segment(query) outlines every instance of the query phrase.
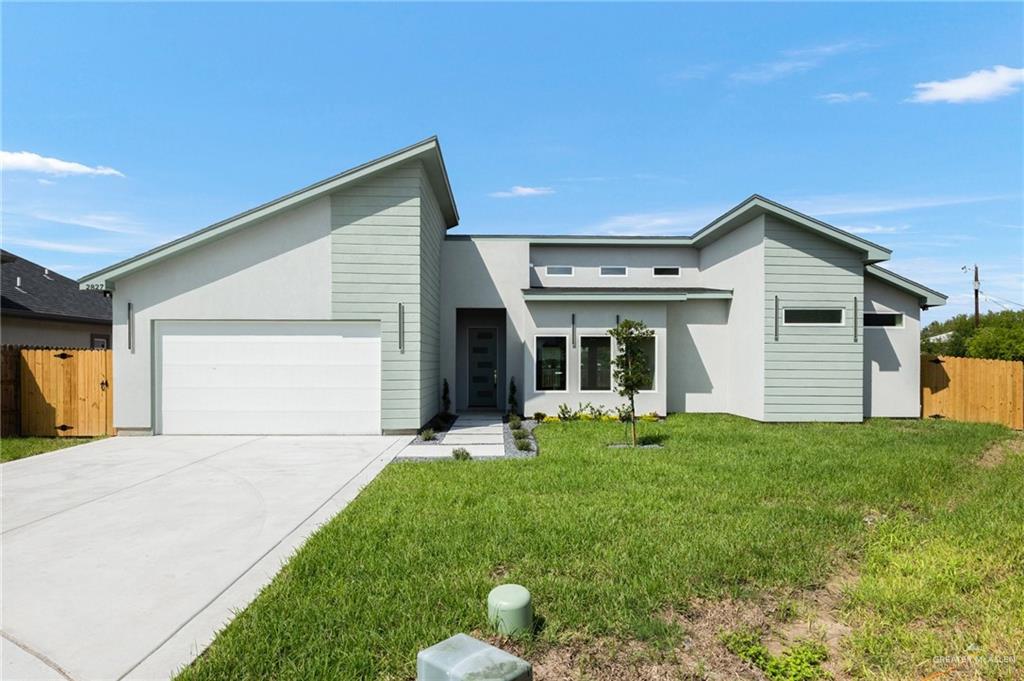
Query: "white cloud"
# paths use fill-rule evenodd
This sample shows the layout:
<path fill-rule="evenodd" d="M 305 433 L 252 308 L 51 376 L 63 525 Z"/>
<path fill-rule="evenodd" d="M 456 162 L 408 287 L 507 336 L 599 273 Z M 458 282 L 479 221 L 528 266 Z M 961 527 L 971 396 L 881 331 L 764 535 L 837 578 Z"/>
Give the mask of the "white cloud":
<path fill-rule="evenodd" d="M 782 202 L 813 217 L 899 212 L 909 210 L 976 203 L 1009 199 L 1018 197 L 1010 195 L 972 196 L 938 196 L 892 197 L 841 195 L 827 195 L 792 199 Z"/>
<path fill-rule="evenodd" d="M 92 175 L 124 177 L 123 173 L 115 169 L 104 166 L 90 166 L 80 163 L 42 156 L 28 151 L 11 152 L 7 151 L 0 151 L 0 166 L 5 172 L 20 171 L 39 173 L 58 176 L 67 175 Z"/>
<path fill-rule="evenodd" d="M 121 215 L 109 213 L 89 213 L 78 215 L 65 215 L 40 211 L 27 211 L 24 215 L 38 220 L 76 226 L 80 226 L 101 231 L 129 234 L 138 233 L 141 226 Z"/>
<path fill-rule="evenodd" d="M 828 59 L 837 55 L 861 49 L 866 46 L 864 44 L 852 41 L 844 41 L 835 43 L 814 46 L 807 48 L 786 50 L 781 53 L 781 58 L 776 60 L 757 64 L 737 71 L 730 75 L 734 80 L 763 83 L 770 82 L 778 79 L 808 71 L 820 65 Z"/>
<path fill-rule="evenodd" d="M 915 84 L 915 92 L 907 101 L 920 103 L 941 102 L 954 103 L 977 102 L 987 101 L 1012 94 L 1018 91 L 1024 80 L 1024 68 L 1014 68 L 998 65 L 992 68 L 975 71 L 963 77 L 944 81 L 930 81 Z"/>
<path fill-rule="evenodd" d="M 555 190 L 549 187 L 533 187 L 517 185 L 508 190 L 492 192 L 489 195 L 496 198 L 512 198 L 536 196 L 555 194 Z"/>
<path fill-rule="evenodd" d="M 728 208 L 721 206 L 710 206 L 679 211 L 645 212 L 614 215 L 595 225 L 589 227 L 584 231 L 615 235 L 690 235 L 724 212 Z"/>
<path fill-rule="evenodd" d="M 830 104 L 841 104 L 867 100 L 871 98 L 871 93 L 864 91 L 856 91 L 858 92 L 845 93 L 839 92 L 817 95 L 816 98 Z"/>
<path fill-rule="evenodd" d="M 14 245 L 48 251 L 78 254 L 96 254 L 113 253 L 118 251 L 108 248 L 69 243 L 65 241 L 52 241 L 33 239 L 27 239 L 7 237 L 3 240 L 5 245 Z"/>
<path fill-rule="evenodd" d="M 864 235 L 869 234 L 894 234 L 904 232 L 910 228 L 906 225 L 895 226 L 875 225 L 855 226 L 841 225 L 837 225 L 838 228 L 851 233 Z"/>
<path fill-rule="evenodd" d="M 54 185 L 56 184 L 54 181 L 43 178 L 40 178 L 36 180 L 38 184 L 46 186 Z"/>

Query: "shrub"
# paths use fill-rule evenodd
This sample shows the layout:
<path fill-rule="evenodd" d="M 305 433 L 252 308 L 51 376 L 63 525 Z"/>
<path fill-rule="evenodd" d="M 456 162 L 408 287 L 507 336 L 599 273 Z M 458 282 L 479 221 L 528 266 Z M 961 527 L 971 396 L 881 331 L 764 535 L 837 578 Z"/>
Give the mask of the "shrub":
<path fill-rule="evenodd" d="M 639 417 L 641 421 L 650 422 L 654 422 L 660 419 L 659 415 L 655 412 L 649 412 Z"/>
<path fill-rule="evenodd" d="M 436 440 L 436 432 L 430 427 L 423 429 L 420 433 L 422 440 L 427 441 L 431 441 Z"/>
<path fill-rule="evenodd" d="M 632 421 L 632 407 L 627 403 L 625 403 L 616 407 L 616 412 L 618 420 L 627 423 Z"/>
<path fill-rule="evenodd" d="M 537 423 L 542 422 L 546 420 L 547 416 L 544 412 L 536 412 L 533 414 L 533 418 Z"/>
<path fill-rule="evenodd" d="M 520 451 L 532 451 L 532 447 L 530 441 L 527 439 L 516 439 L 515 444 L 516 448 Z"/>
<path fill-rule="evenodd" d="M 772 681 L 813 681 L 817 679 L 829 678 L 821 667 L 821 663 L 828 659 L 825 647 L 819 643 L 807 641 L 797 643 L 778 657 L 771 654 L 754 631 L 728 632 L 722 636 L 722 640 L 728 650 L 742 659 L 751 663 L 763 671 L 766 677 Z"/>
<path fill-rule="evenodd" d="M 564 403 L 558 406 L 558 419 L 562 421 L 570 421 L 577 420 L 579 416 L 579 413 L 571 408 L 568 404 Z"/>
<path fill-rule="evenodd" d="M 471 458 L 470 452 L 466 449 L 461 447 L 453 450 L 452 455 L 453 459 L 460 461 L 470 460 Z"/>
<path fill-rule="evenodd" d="M 595 420 L 591 414 L 587 412 L 583 412 L 578 415 L 579 420 L 584 421 L 591 421 Z"/>
<path fill-rule="evenodd" d="M 514 430 L 521 428 L 521 420 L 518 416 L 513 414 L 513 415 L 509 417 L 508 423 L 510 428 Z"/>
<path fill-rule="evenodd" d="M 529 437 L 529 433 L 524 429 L 513 429 L 512 434 L 513 438 L 517 440 L 522 439 L 526 439 Z"/>
<path fill-rule="evenodd" d="M 599 420 L 607 414 L 607 410 L 600 406 L 594 405 L 588 402 L 580 407 L 580 411 L 585 413 L 590 416 L 591 420 Z"/>
<path fill-rule="evenodd" d="M 616 415 L 606 413 L 599 419 L 603 422 L 616 422 L 620 421 L 619 417 Z"/>
<path fill-rule="evenodd" d="M 554 416 L 545 416 L 542 420 L 542 422 L 547 423 L 556 423 L 561 421 L 562 420 L 558 417 Z"/>

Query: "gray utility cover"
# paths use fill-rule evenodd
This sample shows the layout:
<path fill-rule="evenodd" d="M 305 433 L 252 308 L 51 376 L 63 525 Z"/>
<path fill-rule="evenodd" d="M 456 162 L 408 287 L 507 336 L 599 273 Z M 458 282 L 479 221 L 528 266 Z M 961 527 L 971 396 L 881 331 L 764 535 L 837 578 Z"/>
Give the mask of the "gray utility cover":
<path fill-rule="evenodd" d="M 460 633 L 417 653 L 417 681 L 533 681 L 532 668 L 529 663 L 500 649 L 462 633 Z"/>

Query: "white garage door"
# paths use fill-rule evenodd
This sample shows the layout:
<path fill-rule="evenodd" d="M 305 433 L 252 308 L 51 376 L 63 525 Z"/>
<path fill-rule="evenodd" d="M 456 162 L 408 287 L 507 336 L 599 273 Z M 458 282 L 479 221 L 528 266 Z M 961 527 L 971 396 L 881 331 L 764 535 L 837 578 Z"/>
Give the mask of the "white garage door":
<path fill-rule="evenodd" d="M 157 432 L 167 434 L 380 434 L 380 332 L 378 323 L 350 322 L 308 322 L 162 321 L 156 323 L 156 398 Z"/>

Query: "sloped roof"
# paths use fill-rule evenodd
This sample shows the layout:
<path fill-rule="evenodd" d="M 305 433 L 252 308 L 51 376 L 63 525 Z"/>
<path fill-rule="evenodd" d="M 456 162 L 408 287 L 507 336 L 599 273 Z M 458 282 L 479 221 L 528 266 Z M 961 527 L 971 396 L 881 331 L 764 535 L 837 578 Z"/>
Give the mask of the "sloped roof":
<path fill-rule="evenodd" d="M 82 291 L 75 281 L 8 251 L 0 251 L 0 308 L 5 315 L 58 319 L 70 321 L 111 322 L 111 300 L 99 291 Z"/>
<path fill-rule="evenodd" d="M 918 297 L 920 306 L 925 309 L 932 307 L 944 305 L 947 299 L 945 295 L 893 272 L 875 265 L 867 265 L 864 273 L 890 285 Z"/>
<path fill-rule="evenodd" d="M 422 161 L 428 178 L 437 197 L 447 228 L 455 227 L 460 220 L 437 138 L 433 136 L 422 141 L 360 165 L 234 216 L 78 279 L 80 284 L 110 288 L 110 282 L 176 254 L 194 248 L 212 240 L 221 238 L 237 230 L 256 223 L 283 211 L 319 198 L 335 191 L 346 185 L 403 163 L 415 160 Z"/>

